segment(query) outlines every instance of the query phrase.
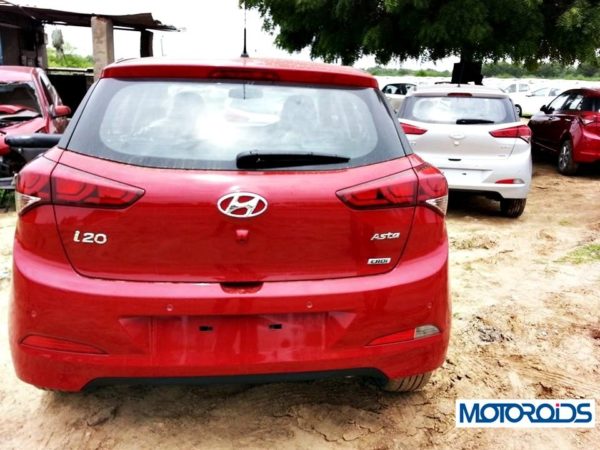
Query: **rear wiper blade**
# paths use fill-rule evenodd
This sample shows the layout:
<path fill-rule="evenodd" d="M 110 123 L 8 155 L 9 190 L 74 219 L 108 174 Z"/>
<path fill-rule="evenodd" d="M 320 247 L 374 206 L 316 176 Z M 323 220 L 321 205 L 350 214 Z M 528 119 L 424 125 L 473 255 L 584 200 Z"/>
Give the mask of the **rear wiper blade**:
<path fill-rule="evenodd" d="M 491 124 L 495 123 L 495 122 L 491 120 L 472 118 L 462 118 L 456 120 L 456 124 Z"/>
<path fill-rule="evenodd" d="M 283 167 L 293 167 L 343 163 L 348 162 L 350 158 L 333 154 L 308 152 L 269 152 L 248 151 L 237 154 L 236 161 L 237 168 L 259 169 L 263 169 Z"/>

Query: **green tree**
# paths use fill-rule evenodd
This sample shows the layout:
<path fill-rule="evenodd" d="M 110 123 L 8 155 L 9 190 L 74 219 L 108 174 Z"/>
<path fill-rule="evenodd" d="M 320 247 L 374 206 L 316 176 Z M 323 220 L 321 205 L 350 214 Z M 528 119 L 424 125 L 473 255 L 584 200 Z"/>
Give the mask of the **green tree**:
<path fill-rule="evenodd" d="M 63 48 L 64 54 L 59 56 L 55 48 L 51 47 L 47 47 L 48 62 L 48 66 L 52 68 L 58 67 L 79 68 L 90 68 L 94 66 L 94 61 L 91 55 L 84 56 L 76 54 L 76 48 L 68 43 L 64 43 Z"/>
<path fill-rule="evenodd" d="M 600 6 L 598 1 L 580 0 L 307 0 L 240 0 L 240 4 L 257 9 L 264 21 L 264 28 L 276 35 L 275 41 L 278 46 L 290 52 L 309 47 L 312 57 L 320 57 L 327 61 L 341 60 L 345 64 L 351 64 L 363 55 L 374 55 L 379 63 L 385 64 L 392 59 L 421 58 L 435 60 L 450 56 L 460 56 L 463 61 L 496 61 L 507 59 L 533 67 L 547 59 L 565 64 L 581 61 L 592 62 L 596 60 L 596 49 L 600 47 Z"/>

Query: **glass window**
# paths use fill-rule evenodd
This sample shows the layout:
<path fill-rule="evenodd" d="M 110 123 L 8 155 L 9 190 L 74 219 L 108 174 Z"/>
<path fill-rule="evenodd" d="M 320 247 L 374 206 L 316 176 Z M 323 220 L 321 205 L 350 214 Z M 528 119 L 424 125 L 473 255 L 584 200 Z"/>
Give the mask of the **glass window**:
<path fill-rule="evenodd" d="M 598 103 L 600 102 L 597 102 L 595 97 L 584 97 L 580 104 L 579 105 L 578 110 L 585 111 L 598 112 Z"/>
<path fill-rule="evenodd" d="M 350 158 L 350 162 L 340 165 L 353 166 L 383 161 L 405 155 L 394 118 L 390 116 L 383 100 L 373 88 L 330 88 L 238 82 L 204 82 L 177 80 L 131 80 L 103 79 L 98 83 L 69 140 L 68 148 L 73 151 L 131 164 L 151 167 L 178 168 L 236 169 L 236 156 L 243 152 L 309 152 L 333 154 Z M 327 169 L 337 167 L 328 164 Z"/>
<path fill-rule="evenodd" d="M 579 110 L 583 99 L 583 95 L 581 94 L 570 94 L 567 100 L 564 104 L 561 109 L 566 110 Z"/>
<path fill-rule="evenodd" d="M 563 105 L 569 96 L 570 95 L 565 93 L 560 95 L 553 100 L 547 105 L 549 110 L 553 111 L 557 111 L 563 109 Z"/>
<path fill-rule="evenodd" d="M 57 105 L 61 103 L 58 100 L 58 95 L 54 87 L 46 75 L 42 70 L 39 70 L 39 73 L 43 88 L 49 104 L 52 105 Z"/>
<path fill-rule="evenodd" d="M 405 99 L 406 106 L 402 110 L 401 117 L 422 122 L 455 124 L 464 121 L 468 123 L 475 123 L 479 120 L 494 123 L 509 123 L 517 120 L 509 98 L 468 97 L 456 96 L 416 96 Z"/>
<path fill-rule="evenodd" d="M 530 94 L 533 96 L 547 96 L 550 90 L 549 88 L 543 88 L 535 90 Z"/>
<path fill-rule="evenodd" d="M 27 109 L 40 113 L 41 109 L 36 93 L 33 82 L 0 82 L 0 104 L 5 105 L 21 106 Z"/>

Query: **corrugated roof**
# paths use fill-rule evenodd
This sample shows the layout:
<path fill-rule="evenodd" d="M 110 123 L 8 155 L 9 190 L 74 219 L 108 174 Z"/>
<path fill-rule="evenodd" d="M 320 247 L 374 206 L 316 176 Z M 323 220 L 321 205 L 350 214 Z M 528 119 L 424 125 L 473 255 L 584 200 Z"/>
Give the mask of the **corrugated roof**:
<path fill-rule="evenodd" d="M 176 27 L 164 24 L 159 21 L 154 19 L 151 13 L 144 13 L 124 15 L 114 15 L 90 13 L 82 13 L 25 6 L 15 5 L 4 0 L 0 0 L 0 19 L 3 13 L 8 13 L 15 14 L 47 24 L 79 26 L 90 27 L 92 17 L 103 17 L 112 20 L 114 27 L 119 29 L 140 30 L 146 29 L 150 30 L 171 31 L 179 31 Z"/>

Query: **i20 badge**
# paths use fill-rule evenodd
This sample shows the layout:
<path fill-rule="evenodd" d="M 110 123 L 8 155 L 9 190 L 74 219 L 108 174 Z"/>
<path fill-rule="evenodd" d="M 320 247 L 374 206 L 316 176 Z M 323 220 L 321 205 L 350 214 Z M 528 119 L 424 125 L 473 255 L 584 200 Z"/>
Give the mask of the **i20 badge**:
<path fill-rule="evenodd" d="M 257 194 L 244 192 L 239 192 L 237 193 L 228 194 L 218 199 L 217 206 L 219 211 L 228 216 L 236 218 L 249 218 L 258 216 L 266 211 L 268 204 L 266 200 L 261 196 Z"/>

